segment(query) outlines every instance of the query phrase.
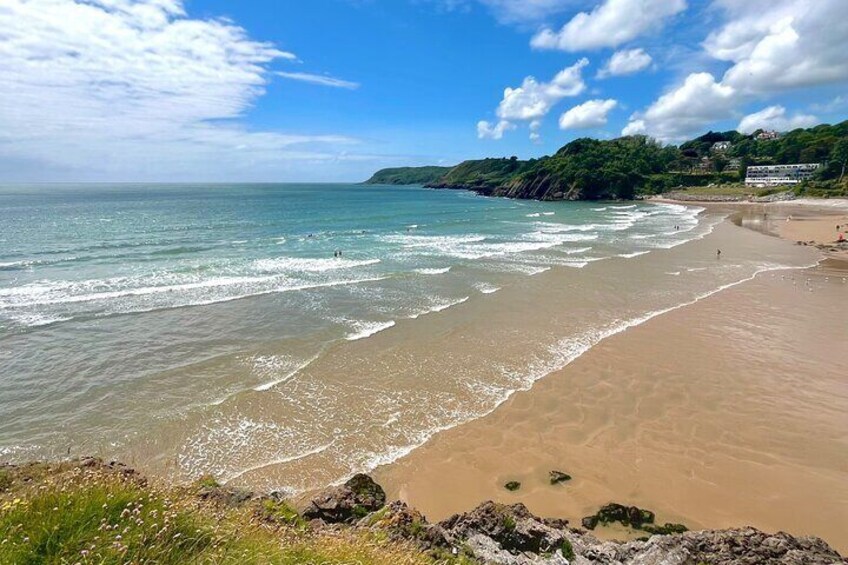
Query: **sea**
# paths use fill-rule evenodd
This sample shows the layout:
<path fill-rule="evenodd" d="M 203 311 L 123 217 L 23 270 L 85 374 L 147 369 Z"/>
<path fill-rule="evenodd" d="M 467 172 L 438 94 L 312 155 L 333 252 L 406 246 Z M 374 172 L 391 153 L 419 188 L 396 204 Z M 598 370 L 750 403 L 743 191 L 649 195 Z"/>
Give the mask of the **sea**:
<path fill-rule="evenodd" d="M 482 197 L 467 191 L 350 184 L 43 184 L 0 186 L 0 462 L 87 455 L 115 458 L 182 482 L 210 473 L 222 481 L 293 493 L 304 492 L 395 461 L 442 431 L 489 414 L 512 395 L 572 361 L 604 338 L 770 270 L 803 266 L 780 246 L 765 258 L 761 249 L 734 249 L 732 234 L 705 242 L 725 217 L 694 206 L 640 202 L 541 202 Z M 714 245 L 726 246 L 720 259 Z"/>

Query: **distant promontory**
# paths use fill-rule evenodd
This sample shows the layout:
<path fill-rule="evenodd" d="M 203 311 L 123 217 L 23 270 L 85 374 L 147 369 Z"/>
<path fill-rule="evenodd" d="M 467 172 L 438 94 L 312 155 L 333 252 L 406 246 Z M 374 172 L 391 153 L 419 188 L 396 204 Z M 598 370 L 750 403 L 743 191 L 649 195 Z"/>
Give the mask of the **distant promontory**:
<path fill-rule="evenodd" d="M 454 167 L 410 167 L 386 169 L 377 172 L 366 184 L 423 185 L 428 187 L 472 190 L 484 195 L 543 200 L 576 200 L 631 199 L 646 195 L 660 194 L 675 189 L 744 183 L 748 166 L 811 163 L 820 165 L 812 179 L 795 186 L 793 190 L 799 195 L 825 197 L 848 197 L 848 176 L 845 171 L 848 160 L 848 120 L 835 125 L 824 125 L 782 133 L 760 130 L 748 135 L 735 131 L 711 132 L 677 146 L 664 144 L 644 136 L 631 136 L 608 140 L 583 138 L 572 141 L 550 156 L 527 160 L 510 157 L 465 161 Z"/>

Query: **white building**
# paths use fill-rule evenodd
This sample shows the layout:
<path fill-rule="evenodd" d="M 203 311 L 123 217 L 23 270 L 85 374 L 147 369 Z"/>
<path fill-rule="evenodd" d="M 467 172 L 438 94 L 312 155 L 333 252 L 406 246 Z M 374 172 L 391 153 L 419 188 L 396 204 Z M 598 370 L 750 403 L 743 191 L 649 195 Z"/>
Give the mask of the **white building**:
<path fill-rule="evenodd" d="M 728 141 L 722 141 L 714 143 L 711 147 L 711 152 L 724 152 L 728 150 L 732 145 L 732 143 Z"/>
<path fill-rule="evenodd" d="M 795 184 L 811 179 L 814 173 L 821 165 L 813 162 L 806 164 L 775 165 L 757 166 L 748 166 L 745 184 L 755 186 L 773 186 Z"/>
<path fill-rule="evenodd" d="M 762 140 L 771 140 L 778 139 L 780 136 L 779 132 L 775 131 L 764 130 L 757 135 L 755 139 Z"/>

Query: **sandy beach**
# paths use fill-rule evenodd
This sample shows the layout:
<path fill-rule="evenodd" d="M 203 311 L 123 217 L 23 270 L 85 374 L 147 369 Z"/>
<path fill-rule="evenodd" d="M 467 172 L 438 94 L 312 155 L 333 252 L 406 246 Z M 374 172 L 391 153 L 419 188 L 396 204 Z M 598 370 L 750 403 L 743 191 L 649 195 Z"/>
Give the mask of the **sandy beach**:
<path fill-rule="evenodd" d="M 537 382 L 529 391 L 519 393 L 486 417 L 442 433 L 400 461 L 378 469 L 377 479 L 389 487 L 389 495 L 409 502 L 434 520 L 465 510 L 486 499 L 525 503 L 534 513 L 567 518 L 575 525 L 606 502 L 633 504 L 657 511 L 659 521 L 681 522 L 692 528 L 718 528 L 749 525 L 768 530 L 818 535 L 844 553 L 848 548 L 844 525 L 848 522 L 848 353 L 848 273 L 839 253 L 812 269 L 767 272 L 687 306 L 669 312 L 606 339 L 562 369 Z M 714 209 L 732 211 L 737 225 L 783 236 L 789 246 L 800 240 L 824 244 L 836 239 L 835 224 L 848 223 L 846 207 L 799 204 L 789 205 L 714 205 Z M 732 237 L 764 246 L 774 239 L 736 227 Z M 568 472 L 574 480 L 558 486 L 549 485 L 548 473 L 553 470 Z M 597 531 L 600 537 L 622 538 L 632 534 L 621 530 Z M 519 491 L 510 493 L 502 485 L 511 480 L 522 482 Z"/>

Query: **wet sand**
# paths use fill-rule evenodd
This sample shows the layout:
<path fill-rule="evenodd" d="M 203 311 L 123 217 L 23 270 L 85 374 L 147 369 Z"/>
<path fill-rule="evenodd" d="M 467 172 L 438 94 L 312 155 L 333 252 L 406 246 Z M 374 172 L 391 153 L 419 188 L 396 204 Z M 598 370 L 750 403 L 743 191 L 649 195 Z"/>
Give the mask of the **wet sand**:
<path fill-rule="evenodd" d="M 398 462 L 379 468 L 375 475 L 392 496 L 405 500 L 435 520 L 472 508 L 484 499 L 524 503 L 536 514 L 569 518 L 574 525 L 609 501 L 632 504 L 657 511 L 659 521 L 681 522 L 694 529 L 750 525 L 766 530 L 818 535 L 842 552 L 848 552 L 848 382 L 845 372 L 848 362 L 848 272 L 833 267 L 770 272 L 607 338 L 572 363 L 536 383 L 531 390 L 516 394 L 490 415 L 442 433 Z M 780 207 L 788 214 L 820 217 L 816 224 L 798 221 L 798 229 L 835 224 L 832 211 L 809 213 L 802 207 Z M 558 469 L 574 476 L 571 482 L 551 487 L 547 473 Z M 521 481 L 521 489 L 511 494 L 502 487 L 509 480 Z M 626 537 L 626 531 L 599 531 L 599 536 Z M 773 220 L 748 212 L 748 222 Z M 798 231 L 785 231 L 785 237 L 794 238 Z"/>

